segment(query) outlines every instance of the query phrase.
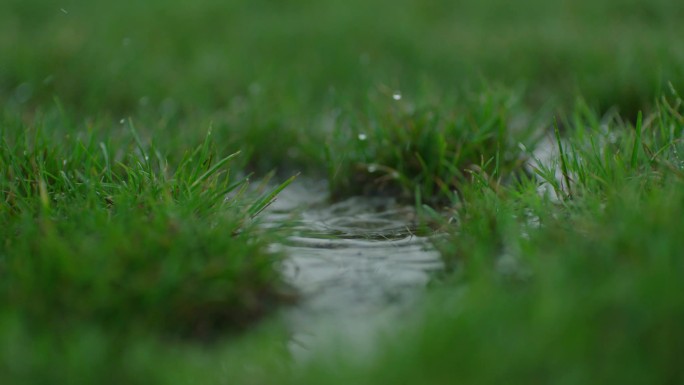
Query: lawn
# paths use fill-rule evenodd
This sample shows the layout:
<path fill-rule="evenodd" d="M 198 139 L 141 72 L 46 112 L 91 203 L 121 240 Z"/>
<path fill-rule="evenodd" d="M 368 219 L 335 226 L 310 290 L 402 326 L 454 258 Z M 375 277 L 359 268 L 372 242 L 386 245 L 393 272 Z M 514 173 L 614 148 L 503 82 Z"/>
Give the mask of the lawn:
<path fill-rule="evenodd" d="M 489 1 L 401 0 L 347 1 L 148 1 L 6 0 L 0 3 L 0 280 L 0 382 L 11 384 L 60 383 L 394 384 L 559 383 L 682 383 L 684 350 L 683 239 L 679 228 L 684 214 L 684 101 L 684 4 L 669 0 Z M 297 175 L 328 181 L 332 201 L 356 195 L 388 196 L 416 207 L 424 230 L 439 235 L 434 242 L 448 268 L 432 280 L 422 305 L 384 337 L 374 358 L 360 363 L 340 352 L 303 364 L 292 361 L 284 347 L 289 336 L 277 316 L 278 310 L 296 303 L 299 295 L 281 276 L 282 255 L 268 246 L 290 235 L 288 227 L 260 226 L 261 212 Z"/>

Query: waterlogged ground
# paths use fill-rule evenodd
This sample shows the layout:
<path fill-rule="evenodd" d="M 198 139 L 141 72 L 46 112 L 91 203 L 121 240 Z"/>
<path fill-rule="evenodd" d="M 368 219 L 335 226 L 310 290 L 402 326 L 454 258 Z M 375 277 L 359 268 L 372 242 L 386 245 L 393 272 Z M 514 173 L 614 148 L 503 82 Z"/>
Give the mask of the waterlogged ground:
<path fill-rule="evenodd" d="M 285 317 L 292 333 L 290 350 L 297 359 L 304 359 L 317 355 L 343 352 L 352 357 L 363 357 L 371 351 L 381 333 L 391 332 L 392 326 L 418 306 L 418 300 L 432 273 L 443 269 L 443 262 L 427 237 L 415 233 L 415 207 L 398 204 L 393 198 L 379 197 L 354 197 L 330 204 L 327 184 L 303 178 L 285 189 L 265 214 L 267 225 L 294 223 L 294 233 L 285 243 L 272 245 L 273 249 L 283 251 L 289 256 L 283 267 L 286 278 L 302 294 L 302 299 L 296 307 L 286 310 Z M 537 145 L 527 165 L 530 172 L 539 167 L 551 170 L 557 183 L 563 185 L 560 167 L 554 160 L 558 155 L 557 143 L 549 135 Z M 550 183 L 539 176 L 539 194 L 558 199 Z M 500 267 L 505 268 L 508 260 L 502 257 Z"/>
<path fill-rule="evenodd" d="M 330 204 L 325 184 L 303 180 L 284 190 L 266 214 L 267 221 L 272 224 L 294 219 L 296 228 L 295 234 L 283 244 L 272 245 L 274 249 L 284 250 L 289 256 L 283 268 L 286 278 L 303 294 L 299 305 L 286 311 L 284 315 L 292 333 L 290 349 L 296 358 L 303 359 L 314 355 L 344 351 L 355 355 L 372 350 L 373 340 L 414 307 L 432 272 L 440 270 L 442 265 L 439 255 L 431 246 L 427 238 L 415 235 L 412 228 L 415 214 L 413 208 L 397 204 L 394 200 L 385 198 L 366 198 L 356 197 Z"/>

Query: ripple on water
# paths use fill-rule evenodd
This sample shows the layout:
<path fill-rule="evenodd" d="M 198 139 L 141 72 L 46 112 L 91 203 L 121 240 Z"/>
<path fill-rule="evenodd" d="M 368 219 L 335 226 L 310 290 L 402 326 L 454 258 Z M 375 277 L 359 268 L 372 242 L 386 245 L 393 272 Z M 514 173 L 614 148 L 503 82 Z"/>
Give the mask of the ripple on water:
<path fill-rule="evenodd" d="M 295 221 L 295 235 L 282 244 L 273 245 L 273 249 L 283 251 L 289 256 L 282 267 L 286 279 L 302 293 L 302 299 L 297 306 L 287 311 L 285 315 L 293 333 L 292 351 L 300 359 L 319 352 L 334 341 L 344 341 L 345 350 L 354 347 L 369 351 L 379 328 L 383 328 L 412 306 L 433 272 L 444 268 L 441 259 L 427 238 L 414 235 L 412 231 L 415 214 L 413 208 L 397 204 L 393 199 L 356 197 L 332 204 L 327 204 L 327 190 L 324 184 L 304 180 L 287 187 L 266 213 L 266 221 L 272 223 L 288 219 Z"/>

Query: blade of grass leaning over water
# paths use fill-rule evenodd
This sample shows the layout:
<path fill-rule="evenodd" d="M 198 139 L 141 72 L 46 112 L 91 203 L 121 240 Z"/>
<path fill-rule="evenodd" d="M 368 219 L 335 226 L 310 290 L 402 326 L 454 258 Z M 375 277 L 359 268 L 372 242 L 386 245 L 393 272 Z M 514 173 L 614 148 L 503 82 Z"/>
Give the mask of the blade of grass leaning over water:
<path fill-rule="evenodd" d="M 260 214 L 263 210 L 267 208 L 276 198 L 278 194 L 294 181 L 299 174 L 292 176 L 274 188 L 268 193 L 259 199 L 248 209 L 248 213 L 251 218 L 253 218 Z"/>

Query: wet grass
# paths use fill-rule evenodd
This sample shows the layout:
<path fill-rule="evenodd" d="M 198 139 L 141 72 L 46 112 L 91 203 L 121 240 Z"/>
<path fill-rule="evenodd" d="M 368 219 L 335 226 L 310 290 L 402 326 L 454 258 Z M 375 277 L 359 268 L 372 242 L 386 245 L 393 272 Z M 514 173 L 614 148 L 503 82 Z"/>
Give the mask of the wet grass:
<path fill-rule="evenodd" d="M 9 58 L 0 74 L 0 97 L 14 108 L 50 107 L 55 96 L 76 120 L 108 113 L 114 121 L 131 116 L 148 121 L 150 127 L 163 125 L 178 135 L 201 137 L 208 122 L 213 122 L 220 151 L 244 146 L 245 161 L 264 172 L 277 165 L 323 172 L 312 164 L 321 163 L 320 144 L 328 139 L 324 131 L 333 129 L 340 115 L 343 121 L 378 115 L 385 103 L 373 94 L 400 92 L 408 102 L 442 112 L 469 98 L 453 95 L 488 90 L 491 86 L 525 90 L 520 95 L 534 112 L 550 103 L 570 111 L 578 95 L 603 112 L 615 105 L 630 119 L 662 93 L 669 81 L 682 88 L 684 55 L 680 43 L 682 6 L 672 1 L 616 3 L 612 1 L 547 2 L 528 0 L 511 7 L 508 2 L 497 0 L 485 6 L 467 2 L 454 6 L 450 2 L 405 0 L 344 3 L 302 1 L 287 5 L 264 1 L 248 3 L 205 0 L 191 6 L 181 1 L 126 2 L 122 3 L 34 0 L 28 2 L 11 0 L 0 5 L 3 19 L 0 28 L 0 56 Z"/>
<path fill-rule="evenodd" d="M 681 239 L 684 108 L 676 90 L 684 89 L 683 6 L 673 1 L 494 2 L 401 1 L 344 2 L 200 1 L 92 2 L 37 0 L 0 3 L 0 178 L 0 383 L 389 383 L 680 383 L 683 334 Z M 402 338 L 388 337 L 373 360 L 362 364 L 346 357 L 318 357 L 307 365 L 291 367 L 284 348 L 287 338 L 277 324 L 260 329 L 255 326 L 293 298 L 277 269 L 281 257 L 266 248 L 285 233 L 255 225 L 259 213 L 298 170 L 328 180 L 335 199 L 355 194 L 385 195 L 416 204 L 429 226 L 445 235 L 435 242 L 449 267 L 435 282 L 423 308 L 398 326 Z M 250 172 L 285 182 L 274 190 L 248 183 Z M 557 154 L 549 160 L 535 162 L 543 146 Z"/>
<path fill-rule="evenodd" d="M 279 235 L 256 227 L 253 220 L 287 182 L 272 191 L 260 192 L 250 189 L 247 177 L 228 174 L 230 163 L 239 153 L 221 157 L 214 150 L 210 134 L 194 148 L 173 149 L 174 155 L 150 142 L 141 141 L 131 120 L 113 129 L 94 126 L 73 127 L 47 116 L 25 124 L 6 116 L 2 124 L 0 151 L 1 230 L 0 276 L 0 319 L 5 356 L 1 367 L 7 383 L 33 383 L 43 376 L 50 382 L 60 378 L 63 369 L 85 383 L 82 375 L 100 379 L 111 368 L 125 365 L 127 344 L 137 345 L 136 338 L 151 339 L 152 346 L 140 349 L 159 349 L 154 339 L 176 343 L 208 343 L 252 325 L 277 307 L 295 298 L 276 270 L 282 257 L 266 249 Z M 90 360 L 95 367 L 78 372 L 78 360 Z M 133 375 L 126 370 L 107 380 L 113 383 Z M 43 361 L 43 353 L 56 362 Z M 27 356 L 16 361 L 15 354 Z"/>
<path fill-rule="evenodd" d="M 612 114 L 600 116 L 581 105 L 564 122 L 566 133 L 559 142 L 563 147 L 547 166 L 539 164 L 534 173 L 513 183 L 492 185 L 484 174 L 463 188 L 462 199 L 448 218 L 439 219 L 447 235 L 435 243 L 451 267 L 435 283 L 424 307 L 386 336 L 379 354 L 369 361 L 358 360 L 352 355 L 337 351 L 313 361 L 295 374 L 292 383 L 426 384 L 563 383 L 680 383 L 684 378 L 680 365 L 684 334 L 679 326 L 684 317 L 681 276 L 684 271 L 679 224 L 683 213 L 684 177 L 682 170 L 682 99 L 673 94 L 656 102 L 657 110 L 631 124 Z M 540 183 L 549 187 L 540 191 Z"/>
<path fill-rule="evenodd" d="M 679 326 L 684 316 L 684 303 L 681 298 L 682 244 L 677 228 L 682 214 L 682 187 L 679 183 L 640 194 L 626 188 L 599 210 L 600 203 L 592 200 L 572 210 L 572 219 L 550 215 L 551 210 L 540 211 L 543 227 L 535 229 L 515 221 L 515 215 L 521 211 L 514 202 L 499 202 L 495 217 L 491 208 L 479 217 L 473 216 L 453 240 L 462 268 L 433 290 L 425 307 L 410 323 L 389 334 L 379 355 L 372 361 L 360 363 L 352 358 L 320 358 L 291 383 L 337 383 L 382 384 L 406 383 L 443 384 L 462 383 L 491 384 L 504 382 L 513 384 L 546 383 L 641 383 L 646 382 L 679 383 L 683 379 L 679 363 L 684 335 Z M 526 231 L 529 237 L 520 237 L 520 230 Z"/>
<path fill-rule="evenodd" d="M 451 203 L 458 199 L 463 186 L 470 183 L 475 175 L 484 176 L 498 183 L 522 169 L 527 157 L 523 151 L 525 142 L 530 147 L 539 135 L 539 122 L 525 114 L 517 93 L 490 88 L 485 91 L 468 93 L 437 102 L 418 104 L 411 99 L 412 95 L 403 95 L 397 92 L 375 95 L 366 112 L 353 115 L 339 122 L 340 128 L 334 131 L 327 152 L 327 161 L 330 166 L 329 177 L 332 193 L 344 196 L 351 194 L 375 194 L 392 195 L 404 200 L 432 206 Z"/>

